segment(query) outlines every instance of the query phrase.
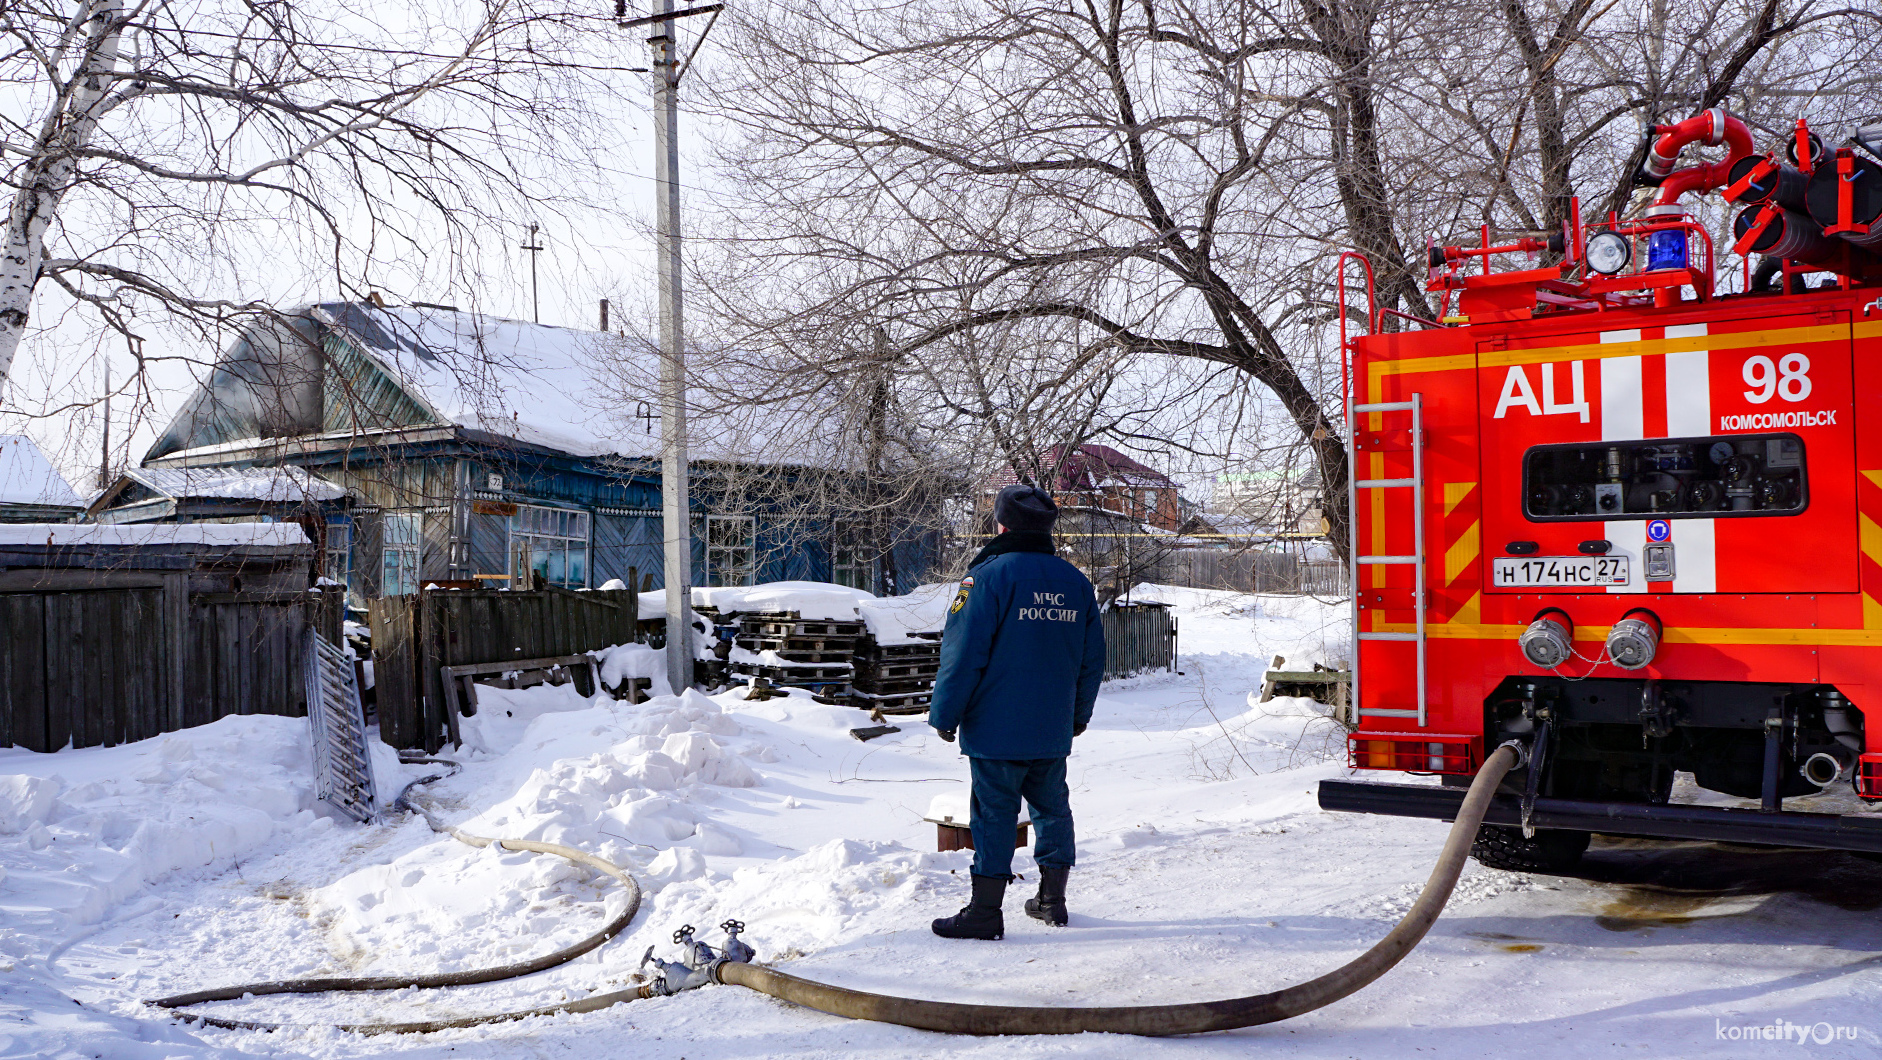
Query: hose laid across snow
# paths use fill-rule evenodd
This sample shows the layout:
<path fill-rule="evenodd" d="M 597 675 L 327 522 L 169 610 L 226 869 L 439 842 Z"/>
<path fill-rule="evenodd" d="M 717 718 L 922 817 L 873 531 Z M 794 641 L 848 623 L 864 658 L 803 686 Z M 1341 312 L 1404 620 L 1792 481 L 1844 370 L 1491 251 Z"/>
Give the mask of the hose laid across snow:
<path fill-rule="evenodd" d="M 1465 795 L 1439 858 L 1416 902 L 1386 937 L 1351 962 L 1308 982 L 1263 994 L 1211 1002 L 1127 1007 L 1079 1008 L 965 1004 L 894 997 L 823 984 L 758 965 L 729 961 L 718 965 L 717 979 L 829 1014 L 947 1033 L 978 1035 L 1068 1034 L 1090 1032 L 1161 1036 L 1201 1033 L 1272 1023 L 1318 1009 L 1358 991 L 1384 975 L 1420 942 L 1448 902 L 1499 783 L 1519 762 L 1519 751 L 1506 744 L 1488 757 Z M 424 976 L 291 980 L 183 994 L 150 1002 L 165 1007 L 239 998 L 248 994 L 394 989 L 489 982 L 551 967 L 598 946 L 627 924 L 639 906 L 640 888 L 625 872 L 591 855 L 559 845 L 471 836 L 453 829 L 440 829 L 467 843 L 558 854 L 613 875 L 631 890 L 627 910 L 602 932 L 566 950 L 505 968 Z M 539 1009 L 417 1023 L 342 1025 L 340 1029 L 362 1033 L 421 1033 L 566 1012 L 587 1012 L 650 996 L 651 988 L 644 986 Z M 223 1028 L 272 1030 L 287 1026 L 182 1013 L 184 1018 Z"/>
<path fill-rule="evenodd" d="M 601 946 L 623 930 L 637 914 L 643 894 L 639 885 L 625 870 L 591 854 L 563 845 L 523 840 L 501 840 L 475 835 L 436 822 L 426 810 L 406 798 L 414 787 L 451 776 L 458 764 L 445 759 L 420 759 L 424 762 L 453 766 L 452 770 L 411 781 L 394 801 L 393 808 L 406 807 L 423 816 L 432 829 L 480 849 L 494 843 L 507 850 L 554 854 L 609 875 L 621 883 L 629 897 L 622 911 L 598 931 L 573 945 L 528 960 L 496 967 L 455 972 L 392 976 L 311 978 L 265 982 L 196 991 L 152 1000 L 147 1004 L 171 1008 L 264 995 L 427 988 L 482 984 L 520 977 L 561 965 Z M 348 1025 L 340 1029 L 366 1033 L 415 1033 L 566 1012 L 590 1011 L 648 995 L 633 989 L 532 1010 L 419 1023 Z M 192 1013 L 179 1013 L 186 1020 L 227 1029 L 276 1030 L 290 1025 L 228 1019 Z"/>
<path fill-rule="evenodd" d="M 730 962 L 719 967 L 719 981 L 739 985 L 826 1013 L 947 1033 L 981 1035 L 1067 1034 L 1093 1032 L 1162 1036 L 1217 1031 L 1276 1022 L 1317 1009 L 1362 989 L 1396 965 L 1426 934 L 1449 899 L 1498 784 L 1518 762 L 1518 751 L 1506 745 L 1492 754 L 1481 767 L 1463 801 L 1439 859 L 1416 903 L 1386 937 L 1350 963 L 1308 982 L 1268 993 L 1211 1002 L 1130 1007 L 1080 1008 L 963 1004 L 892 997 L 822 984 L 756 965 Z"/>
<path fill-rule="evenodd" d="M 275 1031 L 289 1029 L 311 1029 L 329 1027 L 342 1031 L 369 1035 L 395 1033 L 428 1033 L 524 1019 L 532 1017 L 596 1011 L 621 1003 L 650 997 L 651 987 L 641 987 L 597 995 L 552 1006 L 502 1013 L 477 1015 L 430 1021 L 399 1023 L 301 1025 L 227 1019 L 187 1012 L 177 1013 L 178 1018 L 186 1022 L 234 1030 Z"/>

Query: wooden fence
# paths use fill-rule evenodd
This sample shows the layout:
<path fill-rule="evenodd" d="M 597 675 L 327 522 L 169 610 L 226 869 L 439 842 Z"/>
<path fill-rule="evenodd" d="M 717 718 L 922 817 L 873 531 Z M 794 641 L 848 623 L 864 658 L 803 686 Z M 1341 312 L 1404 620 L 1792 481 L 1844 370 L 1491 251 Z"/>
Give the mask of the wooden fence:
<path fill-rule="evenodd" d="M 1102 614 L 1106 646 L 1105 679 L 1110 679 L 1155 670 L 1174 670 L 1176 654 L 1177 623 L 1169 608 L 1161 605 L 1125 605 L 1113 606 Z"/>
<path fill-rule="evenodd" d="M 394 747 L 436 752 L 444 746 L 449 729 L 441 667 L 572 655 L 637 640 L 638 594 L 628 590 L 575 592 L 550 588 L 529 591 L 433 590 L 374 600 L 370 606 L 376 699 L 381 739 Z"/>
<path fill-rule="evenodd" d="M 1259 552 L 1251 550 L 1212 549 L 1174 549 L 1159 559 L 1156 575 L 1142 579 L 1170 585 L 1260 593 L 1341 597 L 1348 595 L 1346 567 L 1336 560 L 1307 559 L 1295 552 Z"/>
<path fill-rule="evenodd" d="M 71 591 L 0 591 L 0 743 L 48 753 L 66 747 L 113 746 L 238 714 L 305 715 L 303 637 L 309 623 L 332 642 L 340 643 L 342 600 L 340 592 L 226 593 L 189 591 L 188 573 L 151 574 L 149 586 Z"/>

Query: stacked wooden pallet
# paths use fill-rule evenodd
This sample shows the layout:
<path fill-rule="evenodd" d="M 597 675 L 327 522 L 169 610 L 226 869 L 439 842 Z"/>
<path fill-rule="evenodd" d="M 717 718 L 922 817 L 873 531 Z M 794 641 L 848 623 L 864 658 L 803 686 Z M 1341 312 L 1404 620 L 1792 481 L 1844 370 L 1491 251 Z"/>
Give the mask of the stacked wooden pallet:
<path fill-rule="evenodd" d="M 873 638 L 864 638 L 856 653 L 852 697 L 854 705 L 883 715 L 925 713 L 929 705 L 939 661 L 939 640 L 900 644 L 878 645 Z"/>
<path fill-rule="evenodd" d="M 733 657 L 726 663 L 728 675 L 765 678 L 774 685 L 806 688 L 836 703 L 848 699 L 858 641 L 866 637 L 866 626 L 860 621 L 837 621 L 801 618 L 794 612 L 757 612 L 740 614 L 734 644 L 745 652 L 765 658 Z"/>
<path fill-rule="evenodd" d="M 721 624 L 737 622 L 732 644 L 739 649 L 713 668 L 726 680 L 759 679 L 772 686 L 808 688 L 825 702 L 846 703 L 880 714 L 913 714 L 927 711 L 939 659 L 939 638 L 913 643 L 879 645 L 862 621 L 804 619 L 794 612 L 751 612 L 715 619 Z"/>

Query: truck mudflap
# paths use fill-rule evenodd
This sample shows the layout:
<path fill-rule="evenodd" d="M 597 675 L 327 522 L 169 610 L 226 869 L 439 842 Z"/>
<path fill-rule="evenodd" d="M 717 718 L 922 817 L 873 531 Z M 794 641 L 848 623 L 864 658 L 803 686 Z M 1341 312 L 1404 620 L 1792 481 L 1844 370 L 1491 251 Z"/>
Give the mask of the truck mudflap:
<path fill-rule="evenodd" d="M 1580 801 L 1544 797 L 1536 799 L 1531 823 L 1538 829 L 1581 831 L 1616 836 L 1882 853 L 1882 815 L 1850 815 L 1643 803 Z M 1322 810 L 1378 814 L 1452 821 L 1466 793 L 1463 788 L 1329 780 L 1321 782 L 1317 799 Z M 1498 794 L 1485 818 L 1485 824 L 1520 826 L 1522 801 L 1518 796 Z"/>

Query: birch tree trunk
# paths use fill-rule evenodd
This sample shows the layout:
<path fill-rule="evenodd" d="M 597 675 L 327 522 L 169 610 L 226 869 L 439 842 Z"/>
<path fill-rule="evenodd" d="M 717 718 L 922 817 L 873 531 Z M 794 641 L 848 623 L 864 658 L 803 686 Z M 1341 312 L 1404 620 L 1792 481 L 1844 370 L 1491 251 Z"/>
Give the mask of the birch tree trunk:
<path fill-rule="evenodd" d="M 272 292 L 294 289 L 321 301 L 410 296 L 474 304 L 488 296 L 489 258 L 508 257 L 515 218 L 539 219 L 559 228 L 579 213 L 589 226 L 618 209 L 603 189 L 618 167 L 618 31 L 605 11 L 576 16 L 559 0 L 470 0 L 441 8 L 428 0 L 292 3 L 285 0 L 3 0 L 0 11 L 0 206 L 0 415 L 68 415 L 105 397 L 76 380 L 110 378 L 148 416 L 151 357 L 209 365 L 236 333 L 265 324 L 282 325 L 295 306 L 274 306 Z M 43 322 L 69 319 L 93 337 L 86 356 L 112 356 L 104 342 L 119 338 L 134 364 L 86 373 L 37 358 Z"/>
<path fill-rule="evenodd" d="M 41 124 L 37 139 L 8 212 L 4 248 L 0 253 L 0 387 L 4 387 L 28 321 L 45 254 L 45 240 L 56 222 L 59 204 L 77 172 L 77 151 L 89 145 L 115 78 L 124 19 L 123 0 L 84 0 L 58 43 L 56 55 L 70 55 L 71 75 L 60 87 Z"/>

